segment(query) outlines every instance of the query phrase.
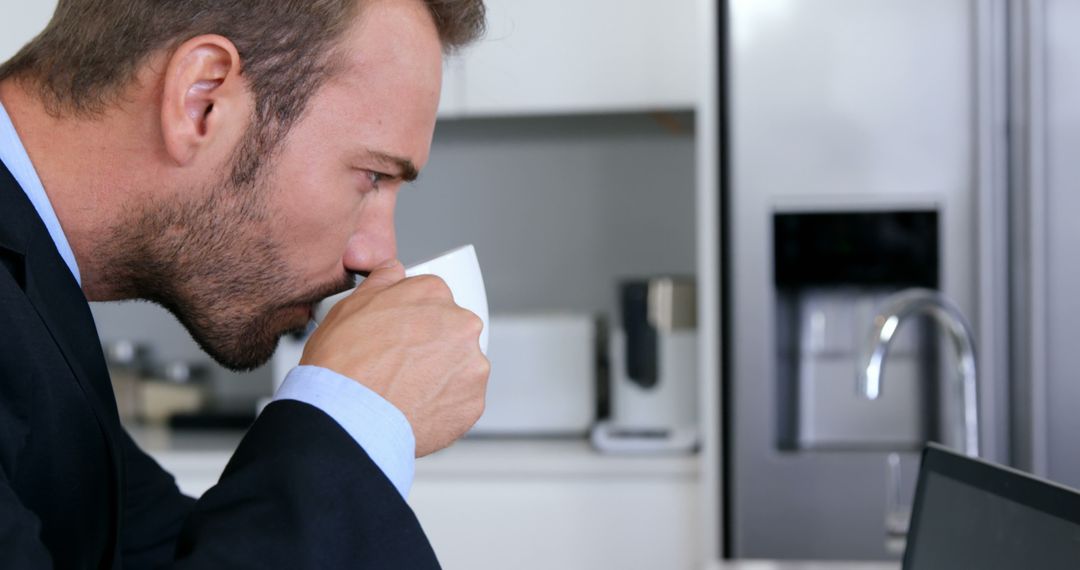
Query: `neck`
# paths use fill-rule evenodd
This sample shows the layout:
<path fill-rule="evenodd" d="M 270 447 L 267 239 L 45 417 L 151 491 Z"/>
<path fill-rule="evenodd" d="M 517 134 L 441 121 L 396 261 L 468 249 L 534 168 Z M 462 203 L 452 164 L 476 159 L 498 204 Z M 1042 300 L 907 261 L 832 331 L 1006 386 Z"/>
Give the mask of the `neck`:
<path fill-rule="evenodd" d="M 10 79 L 0 82 L 0 100 L 6 109 L 42 183 L 73 251 L 80 269 L 84 294 L 92 301 L 125 299 L 125 294 L 105 272 L 117 252 L 111 250 L 110 237 L 125 212 L 139 209 L 150 197 L 139 181 L 162 180 L 153 159 L 155 152 L 149 152 L 160 121 L 152 113 L 153 105 L 140 104 L 138 100 L 126 101 L 123 106 L 89 118 L 51 115 L 39 99 L 19 82 Z"/>

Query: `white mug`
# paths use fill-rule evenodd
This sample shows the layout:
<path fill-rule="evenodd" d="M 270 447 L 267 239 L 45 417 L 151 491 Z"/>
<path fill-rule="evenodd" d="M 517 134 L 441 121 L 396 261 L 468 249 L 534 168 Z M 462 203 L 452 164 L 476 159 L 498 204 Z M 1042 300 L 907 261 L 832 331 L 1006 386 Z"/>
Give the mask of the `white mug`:
<path fill-rule="evenodd" d="M 474 246 L 470 244 L 453 250 L 427 261 L 415 265 L 406 269 L 406 277 L 414 277 L 420 275 L 434 275 L 443 279 L 451 291 L 454 301 L 463 308 L 473 312 L 483 321 L 483 328 L 479 341 L 482 352 L 486 355 L 488 346 L 489 324 L 488 306 L 485 286 Z M 320 303 L 316 319 L 320 323 L 332 306 L 352 292 L 348 291 L 329 298 Z"/>
<path fill-rule="evenodd" d="M 488 347 L 489 323 L 488 305 L 485 285 L 474 246 L 469 244 L 448 252 L 428 261 L 414 265 L 406 270 L 406 277 L 422 275 L 434 275 L 443 279 L 451 290 L 455 302 L 463 308 L 473 312 L 482 320 L 483 328 L 479 340 L 481 350 L 486 355 Z"/>

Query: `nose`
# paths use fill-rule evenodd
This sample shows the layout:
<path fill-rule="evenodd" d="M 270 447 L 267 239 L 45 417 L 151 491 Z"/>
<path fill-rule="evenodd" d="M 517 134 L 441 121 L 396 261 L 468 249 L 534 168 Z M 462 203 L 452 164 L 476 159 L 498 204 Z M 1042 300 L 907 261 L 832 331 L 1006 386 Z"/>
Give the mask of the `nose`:
<path fill-rule="evenodd" d="M 344 265 L 347 270 L 354 273 L 366 274 L 386 261 L 397 258 L 396 235 L 394 220 L 394 214 L 396 199 L 396 192 L 383 192 L 379 200 L 370 202 L 362 214 L 358 224 L 348 241 L 343 260 Z"/>

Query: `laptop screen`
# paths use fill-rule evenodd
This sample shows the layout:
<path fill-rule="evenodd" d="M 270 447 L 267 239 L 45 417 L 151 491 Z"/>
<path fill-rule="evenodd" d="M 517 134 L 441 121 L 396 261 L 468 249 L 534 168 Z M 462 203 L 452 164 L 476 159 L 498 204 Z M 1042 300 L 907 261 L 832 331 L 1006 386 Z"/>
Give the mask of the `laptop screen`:
<path fill-rule="evenodd" d="M 1080 569 L 1080 495 L 1071 490 L 1039 480 L 1019 472 L 968 458 L 936 446 L 930 446 L 924 454 L 903 567 L 908 570 L 976 568 L 987 570 L 1037 568 L 1042 569 Z"/>

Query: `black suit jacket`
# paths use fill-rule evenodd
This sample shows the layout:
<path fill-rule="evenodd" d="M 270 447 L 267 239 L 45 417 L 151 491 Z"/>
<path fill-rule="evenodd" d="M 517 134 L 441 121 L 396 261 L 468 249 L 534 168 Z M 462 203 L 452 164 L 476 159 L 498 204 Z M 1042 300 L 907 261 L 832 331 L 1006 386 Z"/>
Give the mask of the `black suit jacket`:
<path fill-rule="evenodd" d="M 335 421 L 313 406 L 291 401 L 274 402 L 265 409 L 243 440 L 218 484 L 197 501 L 180 494 L 172 477 L 135 445 L 119 423 L 113 392 L 89 305 L 30 202 L 5 167 L 0 163 L 0 568 L 172 568 L 195 569 L 238 568 L 372 568 L 417 569 L 438 568 L 437 560 L 410 508 L 359 445 Z"/>

